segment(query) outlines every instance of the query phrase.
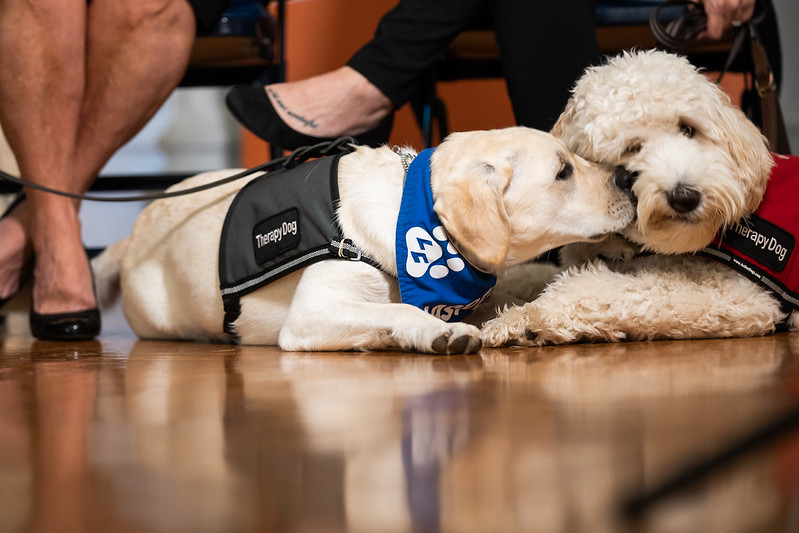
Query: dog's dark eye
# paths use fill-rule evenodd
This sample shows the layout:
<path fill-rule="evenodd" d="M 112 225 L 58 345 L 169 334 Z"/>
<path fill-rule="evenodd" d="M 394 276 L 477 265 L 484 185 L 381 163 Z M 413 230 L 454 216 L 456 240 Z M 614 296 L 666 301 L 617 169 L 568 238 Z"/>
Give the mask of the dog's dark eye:
<path fill-rule="evenodd" d="M 687 124 L 681 122 L 680 127 L 680 132 L 687 137 L 690 138 L 694 137 L 695 133 L 695 128 Z"/>
<path fill-rule="evenodd" d="M 642 149 L 642 145 L 640 142 L 636 142 L 629 145 L 625 150 L 625 154 L 634 154 L 639 153 Z"/>
<path fill-rule="evenodd" d="M 573 169 L 572 165 L 568 163 L 564 163 L 562 167 L 556 176 L 556 180 L 565 180 L 570 178 L 573 174 Z"/>

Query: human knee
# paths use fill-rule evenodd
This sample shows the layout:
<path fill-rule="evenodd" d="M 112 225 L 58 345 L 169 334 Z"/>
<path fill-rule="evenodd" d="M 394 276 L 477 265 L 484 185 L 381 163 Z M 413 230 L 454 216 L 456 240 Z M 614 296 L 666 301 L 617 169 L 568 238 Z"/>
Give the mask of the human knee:
<path fill-rule="evenodd" d="M 194 23 L 193 13 L 187 0 L 130 0 L 119 4 L 122 10 L 120 23 L 130 28 L 144 27 L 171 28 L 177 29 L 186 27 Z"/>
<path fill-rule="evenodd" d="M 12 40 L 20 40 L 19 28 L 24 28 L 28 31 L 35 31 L 47 28 L 52 37 L 52 27 L 57 24 L 62 23 L 67 25 L 76 21 L 81 15 L 74 13 L 59 0 L 0 0 L 0 32 L 4 38 Z M 65 35 L 71 29 L 67 26 Z"/>

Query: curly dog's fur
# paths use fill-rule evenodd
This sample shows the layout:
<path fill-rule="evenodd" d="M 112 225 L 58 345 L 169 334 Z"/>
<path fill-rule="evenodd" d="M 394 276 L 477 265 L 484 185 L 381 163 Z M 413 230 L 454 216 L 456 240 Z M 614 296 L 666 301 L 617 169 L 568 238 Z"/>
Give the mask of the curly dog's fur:
<path fill-rule="evenodd" d="M 765 335 L 786 317 L 776 297 L 725 266 L 691 255 L 711 242 L 720 229 L 750 214 L 761 202 L 773 163 L 766 142 L 758 130 L 719 88 L 682 57 L 655 50 L 623 54 L 598 67 L 589 69 L 576 84 L 572 97 L 552 132 L 583 157 L 600 162 L 623 165 L 638 176 L 631 189 L 637 199 L 637 219 L 622 232 L 623 238 L 614 235 L 599 244 L 569 245 L 560 255 L 567 266 L 533 302 L 507 310 L 482 328 L 484 344 L 496 346 L 510 344 L 536 345 L 589 341 L 704 338 Z M 792 328 L 797 324 L 797 312 L 786 318 Z M 522 277 L 518 272 L 506 279 L 517 281 Z M 645 256 L 636 255 L 642 250 L 656 253 Z M 501 290 L 512 292 L 514 287 L 503 286 Z"/>

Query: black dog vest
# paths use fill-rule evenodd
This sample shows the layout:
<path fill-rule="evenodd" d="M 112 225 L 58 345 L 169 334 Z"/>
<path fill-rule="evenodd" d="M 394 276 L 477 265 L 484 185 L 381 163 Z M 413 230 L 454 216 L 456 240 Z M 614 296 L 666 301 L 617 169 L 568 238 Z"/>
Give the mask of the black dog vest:
<path fill-rule="evenodd" d="M 258 177 L 242 188 L 232 202 L 223 225 L 219 253 L 219 278 L 225 313 L 224 331 L 235 335 L 233 324 L 240 314 L 240 298 L 288 274 L 322 260 L 339 259 L 363 261 L 379 268 L 376 262 L 362 255 L 359 249 L 349 240 L 342 237 L 335 213 L 339 201 L 338 178 L 338 164 L 341 154 L 322 158 Z"/>

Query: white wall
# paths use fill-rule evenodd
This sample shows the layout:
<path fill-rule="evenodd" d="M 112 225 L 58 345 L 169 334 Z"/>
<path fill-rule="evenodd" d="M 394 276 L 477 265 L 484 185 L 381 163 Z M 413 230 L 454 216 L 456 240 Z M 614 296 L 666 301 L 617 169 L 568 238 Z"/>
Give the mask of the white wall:
<path fill-rule="evenodd" d="M 127 175 L 136 174 L 193 173 L 209 170 L 239 166 L 238 155 L 238 127 L 224 106 L 225 88 L 194 88 L 177 90 L 142 131 L 116 154 L 103 169 L 102 174 Z M 111 203 L 83 202 L 81 211 L 84 241 L 89 248 L 101 248 L 127 235 L 135 218 L 145 203 Z M 19 176 L 19 168 L 0 130 L 0 169 Z M 9 199 L 0 197 L 0 213 Z"/>
<path fill-rule="evenodd" d="M 773 0 L 777 12 L 783 56 L 784 81 L 781 90 L 781 103 L 790 137 L 791 147 L 794 154 L 799 154 L 799 30 L 799 0 Z"/>
<path fill-rule="evenodd" d="M 128 175 L 133 174 L 184 173 L 189 174 L 204 171 L 238 166 L 238 128 L 224 106 L 225 88 L 193 88 L 177 90 L 141 132 L 111 158 L 101 174 Z M 90 248 L 101 248 L 126 236 L 144 203 L 113 203 L 83 202 L 81 210 L 84 243 Z"/>

